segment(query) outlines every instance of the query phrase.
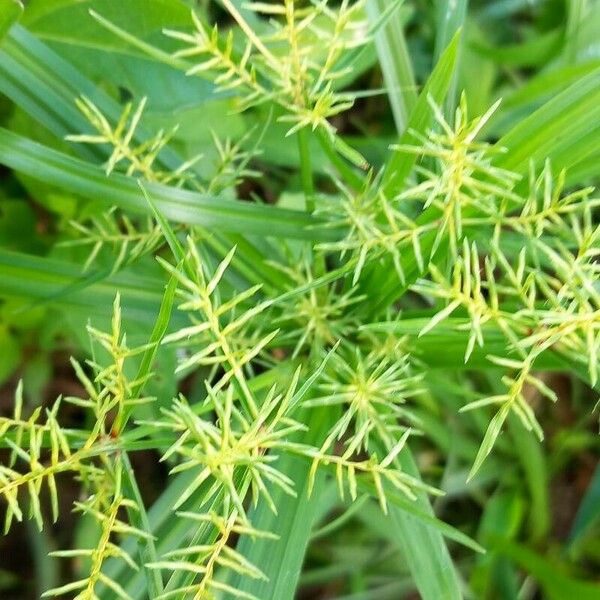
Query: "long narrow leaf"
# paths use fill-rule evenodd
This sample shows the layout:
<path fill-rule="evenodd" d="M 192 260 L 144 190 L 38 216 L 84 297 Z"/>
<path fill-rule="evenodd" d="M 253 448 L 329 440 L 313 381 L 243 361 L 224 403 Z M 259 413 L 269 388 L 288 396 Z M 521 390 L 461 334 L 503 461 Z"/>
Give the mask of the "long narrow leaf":
<path fill-rule="evenodd" d="M 319 221 L 302 212 L 261 205 L 232 201 L 155 183 L 146 183 L 146 188 L 165 217 L 175 222 L 201 225 L 208 228 L 216 227 L 224 231 L 259 234 L 300 239 L 325 239 L 337 236 L 336 232 L 318 228 Z M 31 141 L 7 130 L 0 128 L 0 163 L 29 176 L 91 200 L 105 202 L 107 210 L 113 205 L 137 213 L 149 213 L 151 210 L 134 178 L 114 173 L 109 179 L 100 167 L 87 163 Z"/>

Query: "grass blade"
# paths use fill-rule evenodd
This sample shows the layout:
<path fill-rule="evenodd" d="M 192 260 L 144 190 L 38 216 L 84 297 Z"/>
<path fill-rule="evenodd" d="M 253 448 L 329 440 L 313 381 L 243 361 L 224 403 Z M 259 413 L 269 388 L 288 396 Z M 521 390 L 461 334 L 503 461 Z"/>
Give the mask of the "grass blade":
<path fill-rule="evenodd" d="M 396 506 L 390 505 L 390 526 L 394 532 L 394 536 L 406 559 L 415 583 L 423 600 L 459 600 L 463 598 L 455 568 L 441 533 Z M 398 458 L 403 471 L 415 477 L 419 476 L 418 469 L 410 452 L 405 448 Z M 433 515 L 430 503 L 425 494 L 419 493 L 415 503 L 422 512 Z"/>
<path fill-rule="evenodd" d="M 293 600 L 315 517 L 319 511 L 320 495 L 325 488 L 325 481 L 322 474 L 318 474 L 310 498 L 307 493 L 310 462 L 291 456 L 284 456 L 277 463 L 278 470 L 292 478 L 298 495 L 294 498 L 287 496 L 278 488 L 272 492 L 280 514 L 275 515 L 264 505 L 258 507 L 250 516 L 253 526 L 259 529 L 272 532 L 279 536 L 278 540 L 258 539 L 253 541 L 243 537 L 238 549 L 249 561 L 260 566 L 269 581 L 253 580 L 246 578 L 236 579 L 233 583 L 235 588 L 254 595 L 262 600 Z M 304 434 L 303 443 L 309 435 L 312 440 L 321 440 L 326 432 L 328 423 L 319 412 L 315 410 L 308 424 L 310 433 Z"/>
<path fill-rule="evenodd" d="M 467 10 L 468 0 L 444 0 L 437 3 L 436 28 L 436 35 L 434 59 L 436 61 L 440 60 L 444 52 L 456 34 L 463 28 Z M 460 66 L 460 47 L 461 43 L 459 42 L 455 66 L 447 95 L 444 104 L 444 110 L 446 118 L 452 123 L 453 119 L 453 114 L 456 107 L 457 97 L 458 78 Z"/>
<path fill-rule="evenodd" d="M 456 64 L 460 35 L 458 32 L 452 39 L 437 64 L 418 98 L 408 121 L 408 126 L 400 138 L 399 144 L 408 145 L 418 142 L 415 133 L 423 135 L 431 125 L 433 117 L 433 112 L 429 100 L 429 96 L 439 105 L 445 100 Z M 401 189 L 417 158 L 414 154 L 395 152 L 392 156 L 385 168 L 383 190 L 390 198 Z"/>
<path fill-rule="evenodd" d="M 172 221 L 235 232 L 314 240 L 336 237 L 336 232 L 318 228 L 319 221 L 303 212 L 222 199 L 156 183 L 146 183 L 145 187 L 151 195 L 157 207 L 165 217 Z M 71 157 L 36 143 L 4 129 L 0 129 L 0 163 L 24 174 L 69 192 L 94 200 L 105 202 L 108 197 L 112 205 L 137 213 L 149 213 L 151 210 L 134 178 L 114 173 L 109 179 L 101 168 Z"/>
<path fill-rule="evenodd" d="M 392 14 L 388 16 L 387 21 L 375 35 L 375 43 L 388 94 L 390 104 L 396 125 L 397 132 L 400 136 L 408 126 L 410 116 L 414 109 L 417 99 L 417 89 L 412 64 L 404 34 L 404 24 L 403 13 L 400 7 L 397 7 Z M 367 12 L 372 22 L 377 22 L 388 8 L 386 0 L 372 0 L 366 4 Z"/>
<path fill-rule="evenodd" d="M 572 166 L 600 147 L 600 139 L 595 134 L 595 142 L 587 147 L 585 153 L 576 160 L 570 155 L 572 145 L 576 144 L 583 136 L 591 132 L 596 132 L 600 126 L 600 69 L 596 69 L 570 86 L 518 124 L 498 141 L 498 147 L 507 149 L 496 162 L 500 167 L 522 173 L 526 172 L 531 161 L 538 165 L 547 159 L 551 159 L 553 168 L 556 172 L 565 167 Z"/>

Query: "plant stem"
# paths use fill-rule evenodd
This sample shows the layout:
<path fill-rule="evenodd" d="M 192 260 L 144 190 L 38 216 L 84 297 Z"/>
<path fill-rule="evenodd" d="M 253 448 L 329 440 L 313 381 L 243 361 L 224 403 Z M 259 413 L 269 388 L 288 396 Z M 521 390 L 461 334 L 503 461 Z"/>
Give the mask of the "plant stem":
<path fill-rule="evenodd" d="M 135 502 L 137 510 L 129 508 L 127 510 L 129 520 L 133 526 L 143 531 L 151 533 L 151 528 L 134 472 L 127 453 L 123 452 L 121 456 L 123 462 L 124 488 L 128 497 Z M 161 576 L 159 571 L 147 568 L 145 564 L 157 561 L 157 554 L 153 537 L 138 540 L 138 547 L 141 567 L 144 571 L 147 584 L 149 598 L 156 598 L 163 592 L 163 585 Z"/>
<path fill-rule="evenodd" d="M 308 213 L 313 213 L 315 209 L 314 184 L 312 173 L 309 144 L 308 132 L 305 127 L 299 130 L 297 134 L 298 145 L 300 162 L 301 178 L 305 199 L 306 209 Z"/>
<path fill-rule="evenodd" d="M 357 173 L 354 170 L 338 153 L 334 147 L 331 139 L 326 132 L 318 129 L 318 140 L 322 148 L 333 165 L 342 177 L 347 185 L 358 191 L 364 186 L 363 178 Z"/>

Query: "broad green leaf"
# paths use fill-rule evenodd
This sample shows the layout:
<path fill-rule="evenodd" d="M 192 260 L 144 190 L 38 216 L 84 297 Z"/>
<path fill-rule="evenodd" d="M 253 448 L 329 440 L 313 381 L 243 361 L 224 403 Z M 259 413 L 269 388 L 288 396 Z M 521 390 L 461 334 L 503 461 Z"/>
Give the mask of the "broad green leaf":
<path fill-rule="evenodd" d="M 0 0 L 0 41 L 2 41 L 6 34 L 13 25 L 15 23 L 19 20 L 23 12 L 23 3 L 19 0 Z"/>
<path fill-rule="evenodd" d="M 82 46 L 118 52 L 137 53 L 130 46 L 98 24 L 89 11 L 94 10 L 124 29 L 141 38 L 153 43 L 164 43 L 168 40 L 162 34 L 162 27 L 181 28 L 191 25 L 190 9 L 181 0 L 153 0 L 149 3 L 144 0 L 129 0 L 124 3 L 118 0 L 63 0 L 50 2 L 46 0 L 29 0 L 23 21 L 25 25 L 39 37 L 49 41 L 76 46 Z"/>

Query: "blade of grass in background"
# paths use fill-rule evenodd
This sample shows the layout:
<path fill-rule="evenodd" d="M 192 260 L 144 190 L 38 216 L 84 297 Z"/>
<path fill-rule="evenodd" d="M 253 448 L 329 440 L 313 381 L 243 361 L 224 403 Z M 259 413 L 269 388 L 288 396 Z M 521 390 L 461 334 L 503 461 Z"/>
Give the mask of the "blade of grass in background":
<path fill-rule="evenodd" d="M 399 136 L 406 130 L 409 120 L 417 100 L 417 89 L 411 59 L 404 34 L 405 14 L 402 8 L 402 3 L 398 3 L 398 6 L 388 18 L 386 22 L 375 35 L 375 42 L 390 104 Z M 366 5 L 367 12 L 372 22 L 376 22 L 388 7 L 388 2 L 384 0 L 369 0 Z"/>
<path fill-rule="evenodd" d="M 63 58 L 21 26 L 13 28 L 5 42 L 0 49 L 0 91 L 5 94 L 40 124 L 62 140 L 68 134 L 89 131 L 89 123 L 75 105 L 75 100 L 83 94 L 90 99 L 111 122 L 117 121 L 123 108 L 109 95 Z M 168 146 L 161 151 L 159 162 L 170 169 L 175 169 L 183 162 Z M 82 157 L 98 159 L 101 154 L 98 147 L 76 144 L 72 146 Z M 151 136 L 142 122 L 136 129 L 135 138 L 138 142 Z"/>
<path fill-rule="evenodd" d="M 399 144 L 408 145 L 418 142 L 416 135 L 424 135 L 433 122 L 433 110 L 430 103 L 430 99 L 439 104 L 443 103 L 448 91 L 453 73 L 456 67 L 459 38 L 459 34 L 456 34 L 449 44 L 444 53 L 436 65 L 423 89 L 419 95 L 409 118 L 406 129 L 400 136 Z M 386 165 L 384 175 L 383 191 L 391 197 L 400 191 L 406 179 L 413 167 L 417 159 L 416 154 L 396 151 Z"/>
<path fill-rule="evenodd" d="M 569 545 L 572 547 L 587 533 L 590 528 L 600 520 L 600 463 L 598 463 L 584 495 L 580 503 L 569 534 Z"/>
<path fill-rule="evenodd" d="M 600 584 L 594 582 L 582 581 L 565 573 L 564 569 L 560 565 L 541 556 L 522 545 L 504 540 L 498 540 L 497 546 L 498 550 L 511 559 L 536 579 L 544 590 L 545 597 L 549 600 L 564 600 L 568 599 L 587 600 L 597 600 L 600 596 Z"/>
<path fill-rule="evenodd" d="M 446 49 L 456 34 L 463 28 L 467 10 L 468 0 L 439 0 L 436 2 L 437 8 L 436 13 L 436 34 L 434 56 L 435 63 L 440 60 Z M 460 58 L 462 42 L 462 36 L 458 47 L 456 60 L 451 82 L 444 103 L 444 109 L 445 115 L 449 122 L 453 123 L 454 115 L 454 111 L 456 107 L 459 75 L 460 67 Z"/>
<path fill-rule="evenodd" d="M 516 452 L 525 475 L 525 479 L 530 497 L 529 526 L 532 540 L 537 543 L 547 536 L 550 526 L 549 472 L 542 446 L 536 438 L 526 431 L 522 423 L 512 414 L 509 420 L 509 427 L 512 440 L 515 446 Z"/>
<path fill-rule="evenodd" d="M 432 124 L 433 112 L 429 98 L 440 104 L 444 101 L 455 69 L 460 33 L 459 31 L 453 38 L 435 67 L 419 97 L 409 120 L 408 128 L 400 138 L 400 144 L 414 144 L 417 140 L 415 133 L 423 135 Z M 420 273 L 412 249 L 408 250 L 400 257 L 406 278 L 404 285 L 397 278 L 389 276 L 393 269 L 391 262 L 384 268 L 378 267 L 371 271 L 371 276 L 360 289 L 370 298 L 368 309 L 370 317 L 382 314 Z M 401 190 L 417 159 L 415 154 L 395 151 L 384 168 L 382 190 L 390 199 Z M 434 235 L 426 236 L 421 241 L 424 254 L 427 257 L 434 240 Z M 435 214 L 433 210 L 427 209 L 419 218 L 419 222 L 424 222 Z"/>
<path fill-rule="evenodd" d="M 469 318 L 450 317 L 422 337 L 418 337 L 420 332 L 435 314 L 438 310 L 431 310 L 413 317 L 408 310 L 403 318 L 392 322 L 376 322 L 360 327 L 365 331 L 395 335 L 400 337 L 406 335 L 411 336 L 411 345 L 420 359 L 433 368 L 472 369 L 496 369 L 495 365 L 486 358 L 490 355 L 506 356 L 506 338 L 499 328 L 487 325 L 484 330 L 485 343 L 483 347 L 476 345 L 467 364 L 464 358 L 470 332 L 464 328 Z M 557 371 L 564 370 L 564 363 L 548 350 L 540 355 L 536 364 L 540 369 Z"/>
<path fill-rule="evenodd" d="M 546 158 L 550 159 L 555 172 L 575 165 L 587 155 L 600 148 L 600 103 L 600 69 L 596 69 L 573 84 L 549 101 L 527 118 L 520 122 L 497 142 L 497 146 L 507 150 L 497 160 L 497 166 L 526 174 L 531 160 L 539 167 Z M 586 145 L 583 156 L 573 157 L 571 153 L 572 145 L 580 142 L 585 136 L 590 136 L 590 143 Z"/>
<path fill-rule="evenodd" d="M 163 214 L 172 221 L 218 228 L 224 231 L 279 236 L 300 239 L 335 239 L 337 232 L 330 230 L 316 228 L 320 221 L 303 212 L 262 205 L 226 200 L 160 184 L 148 183 L 146 187 Z M 135 179 L 114 172 L 109 179 L 101 168 L 68 156 L 4 129 L 0 129 L 0 163 L 26 175 L 88 199 L 106 202 L 108 210 L 113 205 L 138 213 L 149 213 L 150 209 Z"/>
<path fill-rule="evenodd" d="M 45 300 L 58 294 L 81 279 L 81 267 L 63 261 L 0 250 L 0 297 L 7 298 L 16 297 L 32 302 Z M 101 282 L 94 283 L 81 290 L 73 290 L 68 296 L 60 298 L 60 306 L 71 309 L 76 308 L 90 315 L 109 316 L 115 293 L 118 289 L 127 301 L 124 310 L 128 318 L 152 324 L 161 301 L 160 289 L 163 284 L 130 271 L 126 271 Z M 27 309 L 27 304 L 22 308 Z"/>
<path fill-rule="evenodd" d="M 512 45 L 490 46 L 486 43 L 475 43 L 474 48 L 483 56 L 491 59 L 499 65 L 504 65 L 510 67 L 518 67 L 531 68 L 538 67 L 545 64 L 559 53 L 562 48 L 564 36 L 562 28 L 558 27 L 540 36 L 524 42 Z"/>
<path fill-rule="evenodd" d="M 504 491 L 497 491 L 489 499 L 484 507 L 478 530 L 478 539 L 488 550 L 487 554 L 477 557 L 476 566 L 471 583 L 474 593 L 481 597 L 486 598 L 493 594 L 497 596 L 498 600 L 512 600 L 518 597 L 519 589 L 519 581 L 515 566 L 507 557 L 499 555 L 495 549 L 494 539 L 501 537 L 512 541 L 517 536 L 522 526 L 525 510 L 525 501 L 517 491 Z"/>
<path fill-rule="evenodd" d="M 442 534 L 434 529 L 423 524 L 419 520 L 394 506 L 390 506 L 390 526 L 393 530 L 398 545 L 404 555 L 422 600 L 438 600 L 442 598 L 449 600 L 459 600 L 463 598 L 456 569 L 449 553 Z M 419 471 L 409 450 L 405 449 L 400 454 L 398 459 L 403 471 L 415 477 L 419 478 Z M 433 515 L 429 500 L 424 493 L 418 491 L 416 503 L 420 509 Z"/>
<path fill-rule="evenodd" d="M 567 62 L 572 63 L 576 61 L 578 48 L 578 38 L 581 29 L 585 22 L 591 4 L 589 0 L 567 0 L 567 7 L 566 42 L 565 55 Z"/>
<path fill-rule="evenodd" d="M 297 586 L 314 522 L 322 502 L 321 495 L 325 487 L 325 478 L 321 475 L 316 479 L 312 494 L 308 497 L 307 488 L 310 462 L 289 456 L 280 459 L 278 469 L 293 479 L 298 496 L 294 498 L 287 496 L 280 490 L 274 490 L 273 498 L 278 508 L 278 514 L 274 515 L 267 506 L 261 505 L 252 513 L 252 524 L 259 529 L 272 532 L 279 536 L 278 540 L 244 538 L 237 549 L 252 563 L 259 565 L 269 580 L 254 580 L 247 578 L 241 578 L 232 582 L 235 588 L 246 593 L 250 593 L 263 600 L 293 600 L 296 594 Z M 312 427 L 319 427 L 320 423 L 312 422 Z M 321 426 L 323 436 L 327 433 Z"/>

